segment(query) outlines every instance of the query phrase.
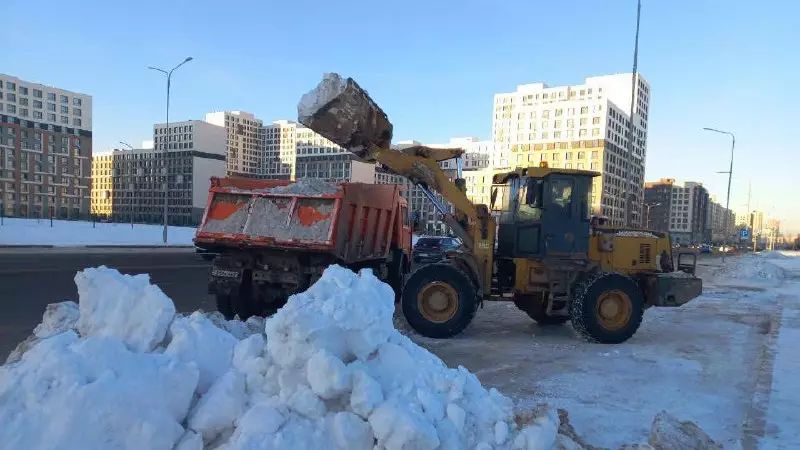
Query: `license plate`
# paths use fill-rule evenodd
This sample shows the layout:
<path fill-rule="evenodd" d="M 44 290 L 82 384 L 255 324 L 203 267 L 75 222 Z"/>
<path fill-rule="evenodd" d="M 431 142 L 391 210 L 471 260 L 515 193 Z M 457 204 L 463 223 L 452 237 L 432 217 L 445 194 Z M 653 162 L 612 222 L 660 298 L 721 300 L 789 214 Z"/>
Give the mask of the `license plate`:
<path fill-rule="evenodd" d="M 224 277 L 229 278 L 236 278 L 240 275 L 238 271 L 225 270 L 219 269 L 213 269 L 212 272 L 212 276 Z"/>

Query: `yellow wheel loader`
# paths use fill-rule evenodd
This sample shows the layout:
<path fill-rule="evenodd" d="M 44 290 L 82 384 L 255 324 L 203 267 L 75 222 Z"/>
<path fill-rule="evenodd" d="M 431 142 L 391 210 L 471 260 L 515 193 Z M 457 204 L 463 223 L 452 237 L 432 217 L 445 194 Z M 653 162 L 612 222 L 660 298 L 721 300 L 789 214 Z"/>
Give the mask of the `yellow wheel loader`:
<path fill-rule="evenodd" d="M 442 262 L 421 266 L 406 278 L 400 298 L 403 313 L 411 326 L 424 337 L 449 338 L 465 330 L 485 300 L 509 300 L 542 326 L 572 322 L 573 329 L 589 340 L 602 343 L 621 343 L 632 337 L 641 324 L 644 309 L 653 306 L 679 306 L 702 294 L 702 281 L 695 276 L 696 258 L 693 253 L 679 254 L 675 265 L 669 236 L 660 232 L 611 228 L 600 218 L 590 218 L 590 189 L 597 172 L 551 168 L 544 165 L 494 174 L 490 206 L 470 202 L 460 170 L 454 180 L 438 166 L 441 161 L 461 157 L 463 149 L 442 149 L 419 146 L 399 150 L 391 148 L 392 126 L 385 113 L 353 79 L 327 73 L 320 84 L 300 100 L 297 119 L 304 125 L 353 153 L 361 161 L 379 164 L 416 184 L 442 215 L 445 222 L 463 242 L 463 250 L 450 252 Z M 454 214 L 438 200 L 434 190 L 455 207 Z"/>

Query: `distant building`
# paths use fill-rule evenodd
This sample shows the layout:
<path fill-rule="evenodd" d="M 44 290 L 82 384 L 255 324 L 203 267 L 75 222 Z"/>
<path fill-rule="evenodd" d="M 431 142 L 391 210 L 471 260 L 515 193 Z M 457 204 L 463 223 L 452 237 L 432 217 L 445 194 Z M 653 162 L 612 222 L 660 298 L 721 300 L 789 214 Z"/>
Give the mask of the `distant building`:
<path fill-rule="evenodd" d="M 716 201 L 716 197 L 710 195 L 706 223 L 707 233 L 711 238 L 711 242 L 715 244 L 724 244 L 727 238 L 730 244 L 734 242 L 735 230 L 735 214 Z"/>
<path fill-rule="evenodd" d="M 693 182 L 681 183 L 669 178 L 645 184 L 644 207 L 647 221 L 652 229 L 671 233 L 673 242 L 681 244 L 693 244 L 709 242 L 712 238 L 708 233 L 707 222 L 708 218 L 709 198 L 708 192 L 701 183 Z"/>
<path fill-rule="evenodd" d="M 31 82 L 0 73 L 0 213 L 6 216 L 29 217 L 88 218 L 90 207 L 90 196 L 92 141 L 92 96 Z"/>
<path fill-rule="evenodd" d="M 198 120 L 171 123 L 168 129 L 165 124 L 155 124 L 153 130 L 155 149 L 114 150 L 109 154 L 97 156 L 93 161 L 92 211 L 118 221 L 130 221 L 150 223 L 163 223 L 164 205 L 164 176 L 168 177 L 167 195 L 168 203 L 168 222 L 173 225 L 194 225 L 199 223 L 206 205 L 211 176 L 225 176 L 226 128 Z"/>
<path fill-rule="evenodd" d="M 535 166 L 544 160 L 552 167 L 593 170 L 603 174 L 594 180 L 591 198 L 593 213 L 609 216 L 613 225 L 639 224 L 644 221 L 641 205 L 643 200 L 644 171 L 647 148 L 650 86 L 643 76 L 637 75 L 633 115 L 631 111 L 632 74 L 618 74 L 585 78 L 585 83 L 578 85 L 550 87 L 543 83 L 519 85 L 515 92 L 495 94 L 494 100 L 492 140 L 496 143 L 500 157 L 493 158 L 495 169 Z M 628 137 L 631 118 L 633 122 L 635 141 L 631 150 Z"/>
<path fill-rule="evenodd" d="M 205 122 L 225 128 L 226 134 L 226 172 L 228 176 L 236 176 L 252 178 L 270 178 L 275 172 L 273 153 L 271 149 L 267 149 L 265 143 L 265 130 L 263 122 L 250 113 L 241 111 L 219 111 L 206 114 Z"/>

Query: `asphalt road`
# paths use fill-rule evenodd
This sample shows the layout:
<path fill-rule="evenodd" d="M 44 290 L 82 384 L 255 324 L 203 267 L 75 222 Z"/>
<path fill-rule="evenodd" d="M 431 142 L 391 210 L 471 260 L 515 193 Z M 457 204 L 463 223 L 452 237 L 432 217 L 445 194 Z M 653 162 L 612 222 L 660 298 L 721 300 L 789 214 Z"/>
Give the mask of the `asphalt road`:
<path fill-rule="evenodd" d="M 73 280 L 76 272 L 84 268 L 105 265 L 129 274 L 150 273 L 152 282 L 159 286 L 175 303 L 178 311 L 187 312 L 201 308 L 207 310 L 215 309 L 213 297 L 206 293 L 210 264 L 188 249 L 155 249 L 117 250 L 110 254 L 107 250 L 62 250 L 29 249 L 25 250 L 0 251 L 0 364 L 17 344 L 29 336 L 32 330 L 40 321 L 47 304 L 67 300 L 77 300 L 77 290 Z"/>

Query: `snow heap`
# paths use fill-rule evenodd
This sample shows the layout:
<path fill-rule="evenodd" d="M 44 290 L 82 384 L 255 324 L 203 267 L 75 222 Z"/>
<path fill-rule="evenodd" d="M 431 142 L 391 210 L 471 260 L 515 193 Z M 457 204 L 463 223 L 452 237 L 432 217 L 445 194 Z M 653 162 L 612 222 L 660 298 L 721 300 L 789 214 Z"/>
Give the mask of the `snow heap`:
<path fill-rule="evenodd" d="M 713 273 L 713 281 L 718 284 L 734 284 L 740 286 L 748 285 L 761 286 L 776 286 L 780 285 L 785 277 L 785 273 L 782 268 L 772 263 L 768 262 L 768 258 L 747 254 L 732 259 Z"/>
<path fill-rule="evenodd" d="M 477 378 L 462 367 L 451 369 L 432 354 L 413 343 L 392 327 L 394 292 L 367 270 L 357 274 L 338 266 L 331 266 L 308 291 L 292 296 L 285 307 L 262 325 L 256 321 L 228 322 L 218 316 L 196 312 L 187 317 L 175 313 L 174 305 L 145 275 L 131 276 L 103 267 L 83 270 L 75 278 L 81 302 L 50 305 L 37 329 L 0 370 L 0 448 L 42 448 L 255 449 L 545 449 L 564 442 L 558 431 L 558 412 L 546 407 L 523 427 L 516 425 L 512 402 L 496 390 L 483 388 Z"/>
<path fill-rule="evenodd" d="M 347 80 L 336 73 L 325 73 L 322 80 L 317 88 L 303 95 L 298 105 L 298 117 L 305 118 L 313 116 L 316 112 L 341 94 L 347 88 Z"/>

